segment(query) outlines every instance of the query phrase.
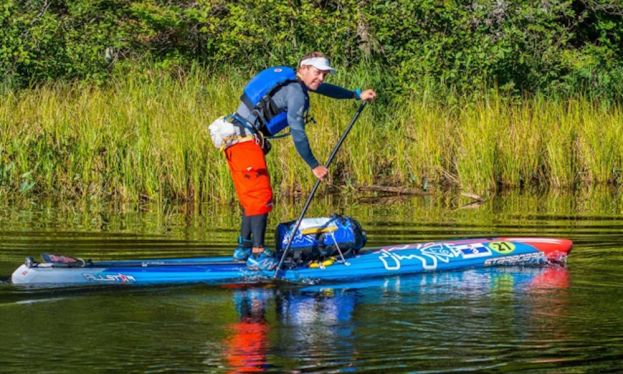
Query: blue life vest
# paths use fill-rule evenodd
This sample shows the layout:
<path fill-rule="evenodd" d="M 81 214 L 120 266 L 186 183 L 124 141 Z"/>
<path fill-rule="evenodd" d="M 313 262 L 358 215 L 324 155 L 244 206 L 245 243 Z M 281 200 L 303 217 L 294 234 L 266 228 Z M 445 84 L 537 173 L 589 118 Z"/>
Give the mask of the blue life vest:
<path fill-rule="evenodd" d="M 294 69 L 284 66 L 277 66 L 268 68 L 262 71 L 250 80 L 244 89 L 240 99 L 247 106 L 251 112 L 257 116 L 257 122 L 253 125 L 266 136 L 271 136 L 275 135 L 287 126 L 287 112 L 278 108 L 272 98 L 278 89 L 292 82 L 297 82 L 296 73 Z"/>

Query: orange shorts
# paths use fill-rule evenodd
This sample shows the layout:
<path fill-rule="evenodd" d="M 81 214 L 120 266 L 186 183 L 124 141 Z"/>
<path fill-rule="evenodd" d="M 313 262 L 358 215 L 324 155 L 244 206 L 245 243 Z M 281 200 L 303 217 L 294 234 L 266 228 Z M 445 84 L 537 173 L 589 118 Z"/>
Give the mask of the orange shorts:
<path fill-rule="evenodd" d="M 254 141 L 247 141 L 232 145 L 225 150 L 225 153 L 236 192 L 245 214 L 247 216 L 257 215 L 269 213 L 272 209 L 272 199 L 273 195 L 269 176 L 263 151 L 259 145 Z"/>

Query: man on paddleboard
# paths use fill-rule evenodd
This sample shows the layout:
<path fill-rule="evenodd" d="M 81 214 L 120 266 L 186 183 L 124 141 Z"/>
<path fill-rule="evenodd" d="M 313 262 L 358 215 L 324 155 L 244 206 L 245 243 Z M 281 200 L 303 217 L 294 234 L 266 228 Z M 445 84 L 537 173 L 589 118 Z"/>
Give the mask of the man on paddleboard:
<path fill-rule="evenodd" d="M 377 95 L 373 89 L 351 91 L 341 87 L 324 83 L 326 76 L 335 70 L 325 55 L 319 52 L 312 52 L 302 58 L 296 71 L 288 67 L 273 67 L 260 72 L 247 84 L 241 97 L 241 102 L 236 112 L 217 125 L 213 124 L 210 130 L 214 141 L 215 133 L 228 134 L 216 140 L 224 150 L 236 192 L 243 210 L 240 234 L 237 247 L 234 252 L 234 259 L 247 262 L 250 269 L 273 270 L 277 264 L 273 253 L 265 248 L 264 241 L 268 214 L 272 209 L 272 199 L 273 195 L 265 159 L 265 155 L 270 147 L 267 138 L 272 138 L 286 127 L 290 127 L 290 133 L 296 149 L 301 158 L 307 163 L 315 177 L 323 181 L 329 170 L 314 157 L 305 131 L 305 126 L 309 108 L 309 91 L 337 99 L 357 99 L 365 101 L 373 101 Z M 232 127 L 231 131 L 222 130 L 228 126 Z"/>

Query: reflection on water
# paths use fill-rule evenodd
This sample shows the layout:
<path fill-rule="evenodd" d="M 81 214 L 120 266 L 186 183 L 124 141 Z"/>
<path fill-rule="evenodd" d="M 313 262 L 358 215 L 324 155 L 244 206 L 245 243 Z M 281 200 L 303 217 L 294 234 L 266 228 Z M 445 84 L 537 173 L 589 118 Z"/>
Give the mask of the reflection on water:
<path fill-rule="evenodd" d="M 267 355 L 300 359 L 296 367 L 305 370 L 343 370 L 347 368 L 367 368 L 352 359 L 371 348 L 379 354 L 374 357 L 360 357 L 364 361 L 373 362 L 376 369 L 395 367 L 396 361 L 407 367 L 418 362 L 413 355 L 424 358 L 437 355 L 440 348 L 429 343 L 441 340 L 446 346 L 458 338 L 467 342 L 459 347 L 453 346 L 448 355 L 464 349 L 470 364 L 462 368 L 481 369 L 498 367 L 494 357 L 480 357 L 475 365 L 471 364 L 473 353 L 469 345 L 475 343 L 478 351 L 495 350 L 502 341 L 511 338 L 517 345 L 537 333 L 541 342 L 564 339 L 566 330 L 556 328 L 567 316 L 569 273 L 565 267 L 552 266 L 544 268 L 510 268 L 475 270 L 378 279 L 354 283 L 303 287 L 295 289 L 271 288 L 246 288 L 233 290 L 232 301 L 236 308 L 238 321 L 227 326 L 229 334 L 224 342 L 228 368 L 234 372 L 264 370 L 278 367 L 268 364 Z M 416 333 L 418 341 L 413 345 L 406 344 L 376 345 L 375 340 L 394 340 L 384 334 L 391 331 L 395 338 L 410 339 Z M 370 309 L 375 307 L 384 309 L 380 316 L 355 317 L 357 309 Z M 361 324 L 362 320 L 383 325 L 381 331 L 367 330 Z M 509 311 L 493 315 L 491 305 L 513 305 Z M 423 305 L 438 305 L 443 312 L 421 311 Z M 563 353 L 548 356 L 548 363 L 566 359 Z M 274 309 L 274 321 L 268 316 L 270 308 Z M 393 345 L 397 351 L 385 350 Z"/>
<path fill-rule="evenodd" d="M 623 202 L 618 191 L 588 190 L 570 194 L 508 194 L 494 198 L 475 208 L 465 198 L 450 195 L 409 198 L 374 198 L 370 204 L 359 196 L 326 197 L 313 202 L 310 217 L 337 211 L 358 218 L 368 233 L 370 247 L 433 239 L 506 235 L 564 236 L 576 242 L 566 267 L 499 268 L 395 277 L 331 285 L 296 287 L 282 285 L 265 288 L 166 287 L 107 290 L 22 290 L 0 283 L 0 369 L 12 372 L 32 369 L 31 357 L 43 358 L 40 371 L 79 371 L 89 362 L 100 371 L 192 371 L 225 372 L 256 371 L 434 371 L 515 371 L 592 372 L 621 369 L 620 358 L 623 354 L 623 288 Z M 237 234 L 238 212 L 230 207 L 170 206 L 113 207 L 88 203 L 69 204 L 15 202 L 0 209 L 0 277 L 7 277 L 27 256 L 49 251 L 97 259 L 229 255 Z M 292 206 L 281 201 L 271 218 L 270 226 L 297 216 L 301 202 Z"/>
<path fill-rule="evenodd" d="M 238 315 L 239 321 L 229 324 L 227 330 L 231 333 L 224 342 L 226 356 L 229 367 L 235 372 L 244 371 L 244 372 L 257 371 L 267 368 L 267 355 L 269 324 L 266 319 L 266 306 L 267 300 L 270 294 L 262 289 L 250 289 L 234 291 L 233 301 Z"/>

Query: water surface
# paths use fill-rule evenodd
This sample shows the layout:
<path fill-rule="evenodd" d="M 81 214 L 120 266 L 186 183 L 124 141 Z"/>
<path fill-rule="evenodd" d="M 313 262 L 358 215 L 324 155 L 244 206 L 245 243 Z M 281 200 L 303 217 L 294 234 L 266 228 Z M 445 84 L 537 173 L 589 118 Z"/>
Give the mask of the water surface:
<path fill-rule="evenodd" d="M 503 235 L 529 235 L 570 238 L 576 243 L 566 267 L 524 268 L 500 268 L 385 278 L 362 282 L 300 287 L 282 285 L 258 288 L 222 288 L 203 286 L 43 291 L 17 289 L 6 283 L 0 284 L 0 370 L 15 372 L 29 370 L 60 372 L 137 371 L 245 371 L 257 369 L 271 371 L 375 371 L 382 370 L 428 372 L 471 371 L 530 371 L 551 372 L 620 371 L 623 354 L 622 285 L 623 277 L 623 203 L 617 191 L 590 191 L 567 194 L 505 194 L 474 207 L 464 198 L 450 195 L 409 198 L 388 198 L 355 196 L 324 198 L 315 202 L 309 215 L 320 216 L 330 212 L 343 212 L 359 219 L 368 233 L 370 246 L 440 239 Z M 214 255 L 229 255 L 236 236 L 237 210 L 227 206 L 110 206 L 91 203 L 13 202 L 0 209 L 0 277 L 6 279 L 27 255 L 37 256 L 41 252 L 57 252 L 96 259 Z M 291 204 L 281 201 L 271 218 L 271 226 L 297 216 L 300 203 Z"/>

